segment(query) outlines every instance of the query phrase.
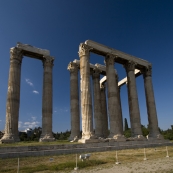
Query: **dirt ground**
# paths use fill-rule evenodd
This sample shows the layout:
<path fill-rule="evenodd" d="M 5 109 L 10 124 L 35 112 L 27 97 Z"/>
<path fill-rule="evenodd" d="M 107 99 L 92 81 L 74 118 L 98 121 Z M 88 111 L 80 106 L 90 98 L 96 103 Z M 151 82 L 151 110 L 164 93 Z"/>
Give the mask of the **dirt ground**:
<path fill-rule="evenodd" d="M 113 165 L 110 167 L 106 168 L 102 167 L 98 167 L 93 169 L 87 170 L 83 170 L 73 171 L 70 173 L 173 173 L 173 158 L 166 158 L 166 157 L 162 159 L 152 160 L 148 160 L 140 162 L 136 162 L 123 164 L 123 163 L 116 165 L 118 164 Z"/>

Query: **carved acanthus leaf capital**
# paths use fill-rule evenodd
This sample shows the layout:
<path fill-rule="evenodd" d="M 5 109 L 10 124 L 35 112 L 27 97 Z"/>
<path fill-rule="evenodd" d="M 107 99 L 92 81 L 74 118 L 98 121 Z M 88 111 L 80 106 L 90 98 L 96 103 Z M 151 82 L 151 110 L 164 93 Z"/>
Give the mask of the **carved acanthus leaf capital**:
<path fill-rule="evenodd" d="M 94 68 L 92 72 L 93 79 L 94 78 L 99 78 L 100 76 L 100 71 L 101 73 L 100 69 L 96 68 Z"/>
<path fill-rule="evenodd" d="M 54 58 L 50 56 L 43 56 L 43 67 L 51 67 L 52 68 L 54 64 L 53 65 L 54 59 Z"/>
<path fill-rule="evenodd" d="M 146 67 L 143 73 L 145 77 L 150 76 L 152 76 L 152 66 L 147 66 L 149 67 Z"/>
<path fill-rule="evenodd" d="M 76 63 L 72 62 L 71 61 L 68 65 L 67 69 L 71 72 L 69 73 L 78 73 L 78 69 L 79 67 Z"/>
<path fill-rule="evenodd" d="M 132 61 L 128 61 L 124 66 L 127 72 L 128 71 L 134 71 L 135 69 L 135 67 L 136 63 Z"/>
<path fill-rule="evenodd" d="M 79 57 L 85 56 L 89 56 L 90 51 L 92 48 L 87 45 L 83 43 L 82 42 L 79 46 L 79 53 L 78 51 Z"/>
<path fill-rule="evenodd" d="M 20 48 L 14 47 L 10 49 L 10 60 L 15 60 L 19 61 L 20 64 L 21 62 L 23 57 L 22 56 L 22 50 Z"/>
<path fill-rule="evenodd" d="M 115 56 L 111 54 L 107 54 L 105 58 L 105 64 L 108 65 L 114 65 L 115 61 L 116 56 L 115 58 Z"/>

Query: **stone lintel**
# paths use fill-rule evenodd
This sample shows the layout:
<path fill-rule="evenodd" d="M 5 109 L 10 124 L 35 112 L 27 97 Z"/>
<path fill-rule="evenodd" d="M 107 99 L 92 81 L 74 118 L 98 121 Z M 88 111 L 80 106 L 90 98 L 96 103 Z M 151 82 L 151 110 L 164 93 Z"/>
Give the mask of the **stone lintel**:
<path fill-rule="evenodd" d="M 151 66 L 151 65 L 152 64 L 147 61 L 142 59 L 125 53 L 120 51 L 106 46 L 99 43 L 95 42 L 91 40 L 87 40 L 86 39 L 85 44 L 91 47 L 92 49 L 90 51 L 97 54 L 104 56 L 108 55 L 106 54 L 111 54 L 115 56 L 116 56 L 115 61 L 116 62 L 121 63 L 119 64 L 123 64 L 127 61 L 135 61 L 133 62 L 137 63 L 136 67 L 141 68 Z"/>
<path fill-rule="evenodd" d="M 50 54 L 49 50 L 43 49 L 38 48 L 27 44 L 23 44 L 19 42 L 17 44 L 17 48 L 23 49 L 22 50 L 22 52 L 24 56 L 27 56 L 42 60 L 43 58 L 43 56 L 50 56 Z"/>
<path fill-rule="evenodd" d="M 127 83 L 127 77 L 125 77 L 125 78 L 118 82 L 118 86 L 120 87 Z M 135 70 L 135 77 L 137 77 L 141 75 L 142 74 L 140 70 L 136 69 Z M 100 86 L 106 82 L 107 78 L 105 75 L 100 81 Z"/>

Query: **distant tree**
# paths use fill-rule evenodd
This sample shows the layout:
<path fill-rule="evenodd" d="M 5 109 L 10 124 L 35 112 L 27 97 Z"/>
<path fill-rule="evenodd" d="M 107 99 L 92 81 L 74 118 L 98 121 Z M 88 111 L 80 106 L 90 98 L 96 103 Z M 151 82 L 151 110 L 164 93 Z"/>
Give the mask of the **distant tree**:
<path fill-rule="evenodd" d="M 125 117 L 124 122 L 124 129 L 125 131 L 129 129 L 127 119 Z"/>
<path fill-rule="evenodd" d="M 149 129 L 147 128 L 143 125 L 141 125 L 142 132 L 143 136 L 145 136 L 146 137 L 149 133 Z"/>

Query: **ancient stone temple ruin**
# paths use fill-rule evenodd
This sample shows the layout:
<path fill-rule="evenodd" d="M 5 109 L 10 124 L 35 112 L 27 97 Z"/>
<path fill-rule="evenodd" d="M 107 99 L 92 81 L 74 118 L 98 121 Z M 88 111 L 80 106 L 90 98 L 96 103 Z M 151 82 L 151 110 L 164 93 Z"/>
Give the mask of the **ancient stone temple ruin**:
<path fill-rule="evenodd" d="M 123 128 L 121 104 L 120 91 L 121 86 L 127 83 L 128 95 L 129 109 L 131 128 L 132 138 L 128 140 L 154 140 L 163 139 L 159 132 L 157 115 L 154 95 L 152 83 L 152 67 L 151 63 L 139 58 L 129 55 L 125 53 L 108 47 L 90 40 L 88 40 L 79 45 L 79 59 L 69 63 L 68 68 L 70 72 L 70 89 L 71 93 L 70 97 L 71 105 L 71 135 L 69 139 L 72 141 L 80 140 L 78 141 L 83 143 L 92 142 L 97 142 L 105 140 L 123 141 L 127 140 L 123 134 Z M 140 75 L 143 75 L 146 99 L 147 110 L 148 114 L 149 132 L 148 139 L 142 135 L 140 114 L 137 91 L 135 78 Z M 117 72 L 114 68 L 114 63 L 119 63 L 123 65 L 126 71 L 127 77 L 124 79 L 118 82 L 118 76 Z M 90 52 L 100 55 L 104 58 L 105 66 L 98 64 L 90 64 Z M 90 81 L 90 76 L 92 76 L 94 102 L 92 105 L 92 97 Z M 79 104 L 81 109 L 82 127 L 82 138 L 80 139 L 80 113 Z M 78 74 L 78 70 L 80 70 L 80 96 L 81 100 L 79 103 Z M 108 135 L 108 114 L 109 116 L 110 133 Z M 107 94 L 108 98 L 106 99 L 105 87 L 107 87 Z M 100 81 L 100 74 L 105 76 Z M 108 101 L 108 113 L 107 110 L 107 105 L 106 100 Z M 93 125 L 95 125 L 95 134 L 94 132 Z M 94 123 L 93 120 L 93 113 L 94 111 Z"/>
<path fill-rule="evenodd" d="M 9 71 L 8 90 L 6 108 L 6 116 L 5 133 L 2 139 L 1 138 L 1 143 L 7 143 L 16 142 L 20 140 L 19 138 L 18 127 L 19 114 L 20 96 L 20 87 L 21 69 L 21 65 L 23 56 L 31 57 L 42 61 L 44 70 L 43 77 L 43 86 L 42 107 L 42 133 L 40 139 L 40 141 L 53 141 L 54 139 L 52 133 L 52 70 L 54 58 L 50 56 L 50 52 L 47 50 L 40 49 L 32 46 L 19 43 L 18 42 L 17 46 L 10 49 L 10 69 Z"/>

